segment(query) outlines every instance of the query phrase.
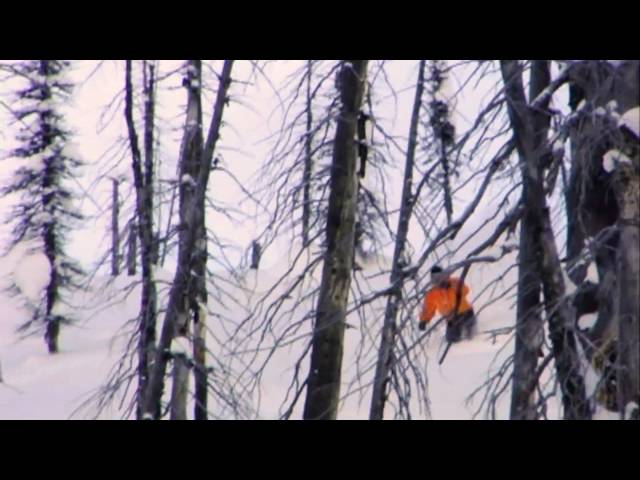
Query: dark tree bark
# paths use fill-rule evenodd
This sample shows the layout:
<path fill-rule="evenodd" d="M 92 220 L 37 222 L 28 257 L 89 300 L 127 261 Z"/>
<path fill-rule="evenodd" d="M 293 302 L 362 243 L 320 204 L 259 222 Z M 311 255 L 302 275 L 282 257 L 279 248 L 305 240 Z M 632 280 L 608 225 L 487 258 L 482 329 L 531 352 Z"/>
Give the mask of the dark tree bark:
<path fill-rule="evenodd" d="M 317 307 L 312 344 L 311 360 L 304 411 L 304 419 L 336 419 L 339 399 L 346 309 L 351 278 L 357 193 L 356 152 L 356 125 L 365 87 L 367 60 L 348 60 L 343 63 L 339 72 L 339 86 L 341 105 L 337 126 L 333 154 L 326 235 L 327 246 Z"/>
<path fill-rule="evenodd" d="M 618 388 L 618 405 L 623 416 L 632 415 L 638 420 L 638 409 L 640 405 L 640 326 L 639 322 L 640 310 L 640 155 L 633 159 L 635 165 L 624 164 L 617 167 L 615 175 L 615 189 L 620 207 L 620 216 L 617 223 L 620 233 L 620 242 L 617 259 L 617 289 L 616 293 L 617 313 L 619 327 L 617 358 L 619 363 Z M 636 402 L 635 413 L 627 412 L 627 406 L 632 402 Z"/>
<path fill-rule="evenodd" d="M 46 288 L 45 339 L 50 354 L 58 353 L 58 336 L 60 328 L 60 318 L 52 313 L 59 294 L 59 279 L 57 261 L 57 242 L 56 221 L 52 218 L 44 223 L 42 236 L 45 254 L 49 263 L 50 273 L 49 281 Z M 42 196 L 42 204 L 44 212 L 51 212 L 55 196 L 48 191 L 57 184 L 58 174 L 55 170 L 53 162 L 45 162 L 45 166 L 42 176 L 42 186 L 44 194 Z M 47 118 L 48 112 L 41 112 L 40 117 L 44 148 L 49 147 L 53 141 L 53 134 L 51 126 Z M 50 75 L 49 68 L 49 61 L 41 59 L 39 69 L 41 77 L 46 77 Z M 47 85 L 41 88 L 43 100 L 51 98 L 51 91 Z"/>
<path fill-rule="evenodd" d="M 517 312 L 512 391 L 510 418 L 516 420 L 535 420 L 537 416 L 534 393 L 538 380 L 534 377 L 538 361 L 538 352 L 541 347 L 544 333 L 541 315 L 541 286 L 535 259 L 534 225 L 531 224 L 530 217 L 525 216 L 521 222 L 520 231 Z"/>
<path fill-rule="evenodd" d="M 622 220 L 623 208 L 633 210 L 633 194 L 634 172 L 623 166 L 610 172 L 603 169 L 603 155 L 612 148 L 638 160 L 638 139 L 625 126 L 619 126 L 615 118 L 596 112 L 602 108 L 613 108 L 619 115 L 640 104 L 640 61 L 630 60 L 615 66 L 605 61 L 587 61 L 576 64 L 570 75 L 570 104 L 574 113 L 570 128 L 572 159 L 571 175 L 567 194 L 568 242 L 567 257 L 570 277 L 580 291 L 574 302 L 577 308 L 576 324 L 582 314 L 598 312 L 596 323 L 580 336 L 585 353 L 601 375 L 600 386 L 596 396 L 599 402 L 610 410 L 618 410 L 622 402 L 633 397 L 621 395 L 625 381 L 618 379 L 618 372 L 629 372 L 622 364 L 634 361 L 621 352 L 637 352 L 638 348 L 630 346 L 634 341 L 633 327 L 624 336 L 622 310 L 632 315 L 625 317 L 633 324 L 633 299 L 638 297 L 634 273 L 627 268 L 635 255 L 633 226 Z M 587 236 L 595 239 L 595 259 L 599 280 L 599 284 L 584 281 L 588 264 L 579 261 Z"/>
<path fill-rule="evenodd" d="M 393 350 L 395 345 L 396 325 L 399 304 L 402 299 L 402 286 L 401 273 L 404 263 L 405 250 L 410 220 L 413 208 L 412 189 L 414 163 L 417 140 L 417 133 L 424 89 L 424 81 L 425 61 L 421 60 L 419 67 L 418 78 L 411 120 L 404 174 L 402 196 L 390 280 L 392 286 L 401 281 L 387 299 L 374 380 L 369 419 L 374 420 L 381 420 L 384 416 L 384 409 L 388 393 L 388 384 L 393 367 Z"/>
<path fill-rule="evenodd" d="M 112 181 L 112 252 L 111 250 L 112 258 L 112 270 L 111 272 L 112 276 L 119 276 L 120 248 L 119 223 L 119 196 L 118 192 L 119 182 L 115 177 Z"/>
<path fill-rule="evenodd" d="M 302 234 L 303 246 L 308 246 L 309 242 L 309 233 L 311 212 L 311 182 L 313 162 L 311 153 L 312 151 L 312 97 L 311 89 L 312 77 L 312 61 L 308 59 L 307 68 L 306 114 L 305 158 L 304 160 L 303 183 L 303 201 L 302 224 Z"/>
<path fill-rule="evenodd" d="M 250 268 L 253 269 L 257 270 L 259 268 L 259 264 L 261 256 L 261 247 L 259 242 L 257 241 L 253 241 L 252 244 L 252 251 L 251 253 L 252 257 L 251 264 Z"/>
<path fill-rule="evenodd" d="M 5 222 L 11 226 L 8 250 L 27 240 L 37 242 L 29 248 L 30 253 L 40 252 L 46 257 L 48 265 L 48 280 L 37 300 L 24 302 L 31 318 L 18 327 L 18 331 L 25 333 L 35 326 L 44 329 L 43 336 L 50 354 L 59 352 L 58 337 L 62 324 L 73 322 L 73 314 L 58 308 L 68 294 L 81 286 L 78 281 L 82 271 L 66 252 L 67 232 L 73 228 L 73 223 L 83 218 L 74 205 L 74 195 L 63 180 L 74 177 L 74 167 L 82 165 L 66 148 L 71 134 L 64 126 L 63 117 L 59 109 L 61 102 L 68 100 L 73 86 L 66 78 L 69 62 L 58 60 L 28 60 L 16 63 L 8 68 L 16 79 L 15 106 L 10 109 L 15 118 L 18 129 L 16 136 L 16 146 L 9 151 L 7 157 L 17 160 L 15 172 L 0 189 L 0 197 L 12 194 L 19 194 L 17 200 L 11 207 Z M 9 288 L 10 293 L 25 297 L 25 292 L 13 281 Z"/>
<path fill-rule="evenodd" d="M 185 80 L 188 92 L 185 135 L 182 147 L 180 170 L 180 195 L 179 200 L 181 225 L 187 225 L 189 213 L 194 215 L 195 240 L 193 253 L 191 259 L 191 272 L 185 294 L 188 298 L 188 309 L 178 327 L 178 335 L 186 335 L 189 330 L 188 320 L 193 321 L 193 347 L 195 390 L 194 419 L 199 420 L 207 420 L 207 394 L 206 345 L 205 337 L 207 309 L 206 272 L 207 250 L 207 240 L 205 222 L 205 195 L 196 199 L 195 179 L 199 178 L 201 168 L 209 168 L 209 163 L 203 163 L 202 155 L 203 150 L 202 111 L 201 99 L 202 65 L 200 60 L 191 60 L 188 65 Z M 181 243 L 186 241 L 186 230 L 181 230 L 180 239 Z M 195 212 L 188 212 L 195 205 Z"/>
<path fill-rule="evenodd" d="M 432 99 L 429 104 L 430 110 L 430 116 L 429 120 L 434 136 L 434 140 L 437 146 L 437 153 L 442 168 L 443 178 L 442 182 L 444 206 L 448 224 L 452 223 L 453 211 L 450 177 L 451 173 L 451 163 L 447 153 L 447 148 L 454 142 L 454 128 L 449 119 L 450 116 L 448 103 L 436 97 L 442 88 L 445 79 L 445 75 L 442 61 L 437 60 L 433 60 L 430 69 L 429 82 L 431 85 L 431 91 Z"/>
<path fill-rule="evenodd" d="M 130 277 L 136 274 L 137 264 L 137 238 L 138 236 L 136 222 L 134 216 L 129 224 L 127 244 L 127 272 Z"/>
<path fill-rule="evenodd" d="M 143 62 L 144 76 L 144 166 L 138 143 L 138 139 L 133 116 L 133 89 L 131 75 L 132 65 L 131 60 L 127 60 L 125 76 L 125 117 L 127 125 L 132 156 L 132 166 L 136 196 L 136 217 L 138 221 L 137 230 L 141 247 L 142 287 L 141 304 L 139 318 L 138 369 L 137 418 L 142 418 L 143 396 L 148 384 L 149 374 L 155 351 L 156 309 L 157 297 L 155 281 L 152 268 L 154 235 L 153 230 L 153 168 L 154 70 L 151 65 L 147 74 L 147 63 Z"/>
<path fill-rule="evenodd" d="M 524 215 L 520 226 L 517 312 L 512 393 L 510 418 L 518 420 L 533 420 L 537 418 L 534 390 L 538 380 L 535 376 L 538 360 L 538 354 L 542 346 L 544 336 L 543 323 L 540 313 L 541 309 L 541 282 L 537 266 L 536 225 L 535 219 L 530 215 Z M 542 61 L 532 63 L 529 99 L 535 99 L 548 85 L 550 80 L 548 64 Z M 534 115 L 533 129 L 536 145 L 541 145 L 546 139 L 549 127 L 549 118 L 545 115 Z M 529 182 L 523 185 L 522 200 L 524 205 L 531 199 Z M 527 160 L 521 157 L 521 164 Z"/>
<path fill-rule="evenodd" d="M 203 212 L 197 213 L 198 206 L 203 206 L 214 152 L 219 135 L 224 108 L 227 102 L 227 93 L 231 80 L 232 60 L 225 60 L 220 78 L 220 83 L 215 102 L 213 114 L 206 142 L 201 155 L 197 177 L 193 179 L 194 192 L 185 208 L 181 210 L 181 232 L 177 268 L 169 294 L 169 300 L 157 351 L 144 401 L 144 418 L 159 419 L 161 414 L 160 408 L 168 359 L 167 353 L 175 336 L 182 333 L 178 329 L 186 324 L 189 305 L 189 286 L 193 257 L 199 237 L 199 217 L 205 217 Z M 189 137 L 190 129 L 185 129 L 185 137 Z M 181 161 L 186 161 L 184 155 Z"/>
<path fill-rule="evenodd" d="M 590 419 L 592 414 L 587 400 L 570 308 L 565 299 L 565 286 L 545 195 L 543 179 L 542 161 L 550 152 L 545 130 L 538 127 L 543 124 L 549 125 L 545 105 L 535 109 L 528 105 L 525 98 L 521 68 L 516 61 L 501 61 L 501 69 L 506 92 L 509 118 L 512 126 L 518 152 L 525 163 L 522 168 L 526 210 L 525 221 L 532 224 L 535 247 L 536 264 L 543 288 L 544 304 L 549 326 L 549 332 L 558 379 L 561 387 L 565 419 Z M 548 64 L 541 61 L 532 66 L 532 76 L 548 77 Z"/>

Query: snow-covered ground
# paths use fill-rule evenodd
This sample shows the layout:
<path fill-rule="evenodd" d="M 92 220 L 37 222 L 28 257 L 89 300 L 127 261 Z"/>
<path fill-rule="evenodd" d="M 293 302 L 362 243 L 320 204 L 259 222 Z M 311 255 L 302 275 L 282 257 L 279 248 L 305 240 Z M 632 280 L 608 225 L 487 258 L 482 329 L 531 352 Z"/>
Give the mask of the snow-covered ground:
<path fill-rule="evenodd" d="M 0 386 L 0 419 L 73 419 L 92 418 L 95 414 L 95 403 L 78 409 L 103 383 L 120 357 L 128 337 L 121 334 L 132 329 L 128 321 L 135 317 L 138 309 L 139 286 L 125 297 L 121 290 L 132 278 L 122 275 L 106 288 L 103 278 L 92 282 L 101 287 L 89 292 L 79 292 L 73 299 L 74 305 L 84 305 L 76 313 L 80 320 L 78 325 L 63 327 L 60 338 L 60 354 L 48 355 L 41 336 L 19 338 L 14 329 L 26 318 L 26 312 L 20 309 L 14 300 L 5 294 L 0 295 L 0 362 L 3 382 Z M 494 374 L 514 349 L 511 335 L 492 336 L 483 332 L 509 326 L 514 320 L 506 300 L 500 300 L 481 311 L 479 318 L 479 333 L 473 340 L 453 345 L 443 364 L 437 365 L 443 350 L 444 326 L 438 327 L 429 338 L 423 341 L 420 353 L 426 359 L 431 419 L 472 419 L 484 395 L 483 389 L 468 403 L 468 396 Z M 257 396 L 243 398 L 255 409 L 252 418 L 278 418 L 299 349 L 284 347 L 276 353 L 263 378 L 259 400 Z M 282 270 L 278 265 L 270 269 L 246 272 L 246 283 L 255 293 L 249 295 L 248 308 L 268 287 Z M 346 330 L 343 376 L 346 388 L 355 373 L 355 350 L 362 336 L 357 328 Z M 339 419 L 367 419 L 370 395 L 348 395 L 342 405 Z M 496 419 L 508 419 L 510 395 L 508 385 L 495 410 Z M 111 408 L 102 412 L 99 418 L 121 418 L 123 410 L 116 401 Z M 557 397 L 550 401 L 547 416 L 552 419 L 560 417 Z M 4 259 L 0 273 L 6 275 L 8 268 L 21 268 L 10 264 Z M 212 416 L 233 417 L 228 411 L 221 414 L 212 406 Z M 300 418 L 303 401 L 299 403 L 291 418 Z M 369 263 L 363 273 L 370 274 L 380 267 Z M 170 280 L 170 271 L 158 271 L 158 278 Z M 215 319 L 209 319 L 209 326 L 217 337 L 221 331 L 216 331 Z M 611 414 L 598 411 L 597 418 L 616 418 Z M 239 322 L 245 317 L 239 310 L 234 319 Z M 349 317 L 348 322 L 357 326 L 357 317 Z M 210 338 L 209 344 L 214 352 L 217 348 Z M 414 322 L 404 328 L 416 330 Z M 468 279 L 473 288 L 477 277 Z M 305 369 L 308 365 L 308 357 L 302 364 Z M 415 332 L 409 334 L 410 338 L 418 338 Z M 484 411 L 475 418 L 485 418 Z M 210 307 L 214 307 L 215 301 L 210 299 Z"/>

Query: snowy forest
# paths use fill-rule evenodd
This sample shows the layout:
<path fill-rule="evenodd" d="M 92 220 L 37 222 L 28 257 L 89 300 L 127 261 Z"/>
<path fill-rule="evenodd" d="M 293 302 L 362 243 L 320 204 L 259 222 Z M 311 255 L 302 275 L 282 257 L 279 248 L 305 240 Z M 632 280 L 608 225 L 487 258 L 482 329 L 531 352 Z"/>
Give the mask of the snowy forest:
<path fill-rule="evenodd" d="M 592 420 L 639 419 L 640 408 L 640 60 L 120 60 L 13 60 L 0 64 L 0 419 L 213 420 L 217 419 Z M 453 335 L 465 313 L 477 323 L 464 339 Z"/>

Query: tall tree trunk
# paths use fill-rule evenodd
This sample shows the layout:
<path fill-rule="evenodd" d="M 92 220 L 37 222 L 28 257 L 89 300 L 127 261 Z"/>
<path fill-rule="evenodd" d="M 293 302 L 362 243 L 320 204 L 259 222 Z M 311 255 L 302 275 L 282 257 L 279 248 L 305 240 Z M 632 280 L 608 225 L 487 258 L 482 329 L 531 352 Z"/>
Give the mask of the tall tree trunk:
<path fill-rule="evenodd" d="M 195 239 L 194 250 L 190 260 L 191 266 L 185 294 L 187 301 L 184 314 L 179 316 L 179 322 L 176 335 L 184 336 L 187 341 L 189 334 L 189 320 L 193 320 L 193 346 L 195 389 L 194 419 L 199 420 L 207 420 L 207 383 L 205 334 L 206 330 L 206 308 L 207 296 L 205 280 L 207 258 L 204 195 L 195 206 L 194 217 Z M 185 225 L 188 220 L 189 210 L 194 208 L 195 196 L 195 182 L 201 168 L 203 141 L 201 95 L 201 60 L 193 60 L 188 62 L 184 83 L 188 90 L 188 94 L 185 133 L 181 150 L 180 175 L 180 214 L 181 224 Z M 174 387 L 172 394 L 171 405 L 182 403 L 181 399 L 172 396 L 188 389 L 186 384 L 178 388 Z M 186 232 L 182 230 L 180 236 L 183 243 Z M 182 376 L 179 381 L 187 382 L 188 376 Z M 174 357 L 174 368 L 178 368 L 175 363 L 181 359 Z"/>
<path fill-rule="evenodd" d="M 115 177 L 112 181 L 113 190 L 112 193 L 112 263 L 112 276 L 119 276 L 120 243 L 119 230 L 119 197 L 118 192 L 119 182 Z"/>
<path fill-rule="evenodd" d="M 443 177 L 442 185 L 444 206 L 448 224 L 452 223 L 453 212 L 453 208 L 450 179 L 450 163 L 447 154 L 447 148 L 453 140 L 453 128 L 449 121 L 450 112 L 446 100 L 439 98 L 439 94 L 442 90 L 445 79 L 444 66 L 442 61 L 434 59 L 431 63 L 429 79 L 431 86 L 431 91 L 432 99 L 430 103 L 430 115 L 429 122 L 433 131 L 435 144 L 438 151 L 439 161 L 442 167 Z"/>
<path fill-rule="evenodd" d="M 143 60 L 144 125 L 144 196 L 145 210 L 149 215 L 148 219 L 145 218 L 145 228 L 146 226 L 145 238 L 149 242 L 147 255 L 149 259 L 145 260 L 150 264 L 157 265 L 158 259 L 158 243 L 157 235 L 153 228 L 154 198 L 154 138 L 155 116 L 155 68 L 153 64 Z M 155 315 L 153 322 L 155 331 Z"/>
<path fill-rule="evenodd" d="M 138 220 L 137 228 L 141 246 L 142 288 L 141 305 L 139 317 L 137 416 L 142 419 L 142 407 L 144 393 L 147 387 L 151 365 L 154 357 L 156 320 L 156 289 L 152 266 L 154 236 L 153 231 L 153 143 L 154 101 L 153 97 L 154 79 L 154 70 L 151 66 L 147 75 L 147 63 L 143 62 L 144 80 L 144 166 L 143 164 L 133 117 L 133 89 L 131 75 L 131 60 L 126 60 L 125 78 L 125 117 L 128 130 L 136 195 L 136 216 Z"/>
<path fill-rule="evenodd" d="M 326 231 L 327 249 L 325 255 L 312 344 L 311 360 L 304 411 L 304 419 L 336 419 L 340 388 L 346 310 L 350 285 L 354 243 L 354 231 L 357 187 L 356 164 L 356 125 L 365 87 L 367 60 L 348 60 L 343 63 L 338 74 L 341 104 L 341 109 L 337 125 L 331 172 L 329 205 Z"/>
<path fill-rule="evenodd" d="M 412 187 L 414 163 L 417 140 L 417 133 L 424 88 L 424 82 L 425 60 L 420 60 L 418 78 L 409 133 L 407 152 L 405 163 L 404 177 L 401 204 L 396 237 L 390 282 L 394 285 L 400 278 L 404 257 L 408 231 L 414 202 L 412 198 Z M 401 300 L 402 283 L 399 283 L 398 287 L 387 299 L 374 380 L 369 419 L 374 420 L 382 420 L 384 416 L 384 408 L 387 397 L 387 388 L 393 365 L 393 350 L 395 345 L 396 325 L 399 304 Z"/>
<path fill-rule="evenodd" d="M 200 170 L 209 166 L 202 163 L 203 135 L 202 128 L 201 79 L 202 67 L 200 60 L 189 61 L 186 78 L 188 91 L 186 130 L 181 154 L 183 159 L 181 163 L 180 217 L 183 224 L 187 221 L 188 209 L 193 207 L 195 201 L 195 246 L 191 261 L 191 277 L 188 283 L 189 314 L 184 317 L 187 322 L 190 317 L 193 321 L 193 345 L 195 392 L 194 419 L 199 420 L 207 420 L 207 395 L 206 342 L 205 338 L 206 332 L 207 301 L 206 280 L 207 240 L 205 222 L 205 196 L 195 199 L 195 184 L 189 179 L 199 178 Z M 186 334 L 189 329 L 187 325 L 181 325 L 177 331 Z"/>
<path fill-rule="evenodd" d="M 144 418 L 160 419 L 160 407 L 168 358 L 165 352 L 170 348 L 173 338 L 179 333 L 178 328 L 186 323 L 187 309 L 189 308 L 188 299 L 193 254 L 198 240 L 198 216 L 205 213 L 197 213 L 198 205 L 203 205 L 207 187 L 213 154 L 219 135 L 224 108 L 228 100 L 227 94 L 231 79 L 232 60 L 225 60 L 220 78 L 220 83 L 215 102 L 214 110 L 206 142 L 200 157 L 200 163 L 202 167 L 198 169 L 198 176 L 193 180 L 194 192 L 189 203 L 181 212 L 185 214 L 181 221 L 181 231 L 177 269 L 170 289 L 168 305 L 163 324 L 161 335 L 144 401 Z M 185 138 L 190 133 L 188 128 L 185 132 Z M 184 157 L 180 161 L 187 161 Z"/>
<path fill-rule="evenodd" d="M 44 249 L 49 265 L 50 270 L 49 281 L 46 288 L 45 336 L 49 354 L 58 353 L 58 337 L 60 326 L 59 316 L 53 314 L 53 310 L 59 295 L 59 276 L 57 264 L 57 249 L 56 220 L 52 215 L 44 224 L 42 235 Z M 51 213 L 55 193 L 50 191 L 56 184 L 56 171 L 50 161 L 45 163 L 42 180 L 43 193 L 42 198 L 43 212 Z M 43 134 L 43 149 L 49 148 L 53 140 L 48 112 L 40 112 L 40 121 Z M 49 77 L 49 61 L 41 59 L 39 67 L 40 76 L 44 78 Z M 45 101 L 51 98 L 51 91 L 45 82 L 41 91 L 41 100 Z"/>
<path fill-rule="evenodd" d="M 509 116 L 519 153 L 524 162 L 522 170 L 526 209 L 525 214 L 534 231 L 533 239 L 535 243 L 537 266 L 543 287 L 544 303 L 549 325 L 549 333 L 556 365 L 556 370 L 562 393 L 565 419 L 591 419 L 591 413 L 586 395 L 579 354 L 577 348 L 570 308 L 565 299 L 565 286 L 544 190 L 542 160 L 551 151 L 546 138 L 549 119 L 544 105 L 534 111 L 526 102 L 522 80 L 521 68 L 516 61 L 501 61 L 501 69 L 506 91 Z M 549 68 L 547 61 L 537 61 L 532 64 L 532 82 L 537 81 L 548 84 Z"/>
<path fill-rule="evenodd" d="M 305 152 L 303 178 L 303 202 L 302 225 L 302 232 L 303 246 L 307 246 L 309 242 L 309 229 L 311 213 L 311 192 L 312 160 L 311 154 L 312 146 L 312 95 L 311 91 L 312 77 L 312 60 L 307 60 L 307 81 L 306 104 L 306 124 L 305 147 Z"/>
<path fill-rule="evenodd" d="M 541 306 L 541 282 L 537 266 L 537 248 L 535 238 L 537 234 L 535 220 L 529 215 L 524 215 L 520 225 L 517 313 L 511 406 L 510 418 L 516 420 L 534 420 L 538 417 L 535 408 L 535 392 L 538 380 L 534 377 L 538 361 L 538 353 L 541 349 L 544 337 L 543 321 L 540 314 Z M 529 94 L 529 99 L 535 99 L 549 83 L 550 77 L 546 62 L 537 61 L 532 64 Z M 536 145 L 542 145 L 548 135 L 549 119 L 547 115 L 537 115 L 532 126 Z M 524 206 L 530 197 L 530 184 L 524 183 L 522 197 Z M 526 161 L 521 155 L 520 161 L 523 166 Z"/>

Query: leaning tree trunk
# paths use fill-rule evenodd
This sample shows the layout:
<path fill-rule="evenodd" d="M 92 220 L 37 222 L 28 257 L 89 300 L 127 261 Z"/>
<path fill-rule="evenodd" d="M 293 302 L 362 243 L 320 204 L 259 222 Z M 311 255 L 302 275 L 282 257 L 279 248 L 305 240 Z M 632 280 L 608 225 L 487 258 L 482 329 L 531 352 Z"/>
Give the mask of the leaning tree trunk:
<path fill-rule="evenodd" d="M 198 205 L 204 205 L 212 158 L 219 135 L 224 108 L 227 102 L 227 94 L 231 79 L 231 71 L 234 60 L 225 60 L 220 78 L 220 82 L 207 139 L 200 158 L 200 163 L 202 167 L 198 169 L 198 175 L 193 181 L 194 192 L 188 205 L 183 210 L 184 216 L 181 220 L 181 226 L 182 234 L 179 240 L 178 263 L 169 294 L 169 299 L 159 343 L 144 400 L 144 418 L 159 419 L 161 415 L 160 408 L 168 359 L 172 341 L 178 333 L 178 328 L 186 324 L 188 306 L 189 283 L 191 276 L 192 258 L 198 237 Z M 190 132 L 185 131 L 185 137 Z"/>
<path fill-rule="evenodd" d="M 365 86 L 367 60 L 349 60 L 342 63 L 338 76 L 341 104 L 334 145 L 330 184 L 330 192 L 326 233 L 327 248 L 325 256 L 312 343 L 311 360 L 304 411 L 304 419 L 336 419 L 339 398 L 345 322 L 353 259 L 355 216 L 357 193 L 356 156 L 356 126 Z"/>
<path fill-rule="evenodd" d="M 410 220 L 413 208 L 412 187 L 414 162 L 417 139 L 417 132 L 424 88 L 424 79 L 425 61 L 421 60 L 419 66 L 418 79 L 411 120 L 405 166 L 401 205 L 396 237 L 390 282 L 394 287 L 394 291 L 389 295 L 386 306 L 376 367 L 369 419 L 374 420 L 382 420 L 384 416 L 384 408 L 388 394 L 387 389 L 393 366 L 393 350 L 395 345 L 396 325 L 399 304 L 402 299 L 402 280 L 401 273 Z"/>
<path fill-rule="evenodd" d="M 509 116 L 519 154 L 524 161 L 522 169 L 526 211 L 525 215 L 533 225 L 537 264 L 538 271 L 543 285 L 544 303 L 549 325 L 549 333 L 559 382 L 561 388 L 565 419 L 591 419 L 591 412 L 586 396 L 585 387 L 570 308 L 565 299 L 565 285 L 545 194 L 541 161 L 549 153 L 550 149 L 544 132 L 535 130 L 535 126 L 541 123 L 540 117 L 548 115 L 543 104 L 534 108 L 526 103 L 522 78 L 522 71 L 517 61 L 501 61 L 501 70 L 505 86 Z M 548 76 L 548 64 L 544 62 L 534 62 L 532 74 Z"/>
<path fill-rule="evenodd" d="M 132 166 L 136 196 L 136 216 L 138 220 L 137 230 L 141 246 L 142 290 L 140 313 L 138 349 L 138 372 L 137 417 L 142 418 L 143 395 L 147 387 L 151 365 L 154 357 L 156 320 L 156 289 L 152 266 L 154 237 L 153 230 L 153 138 L 154 99 L 153 101 L 154 75 L 153 66 L 150 67 L 148 79 L 145 70 L 144 139 L 144 165 L 138 142 L 133 115 L 133 91 L 131 75 L 131 60 L 126 60 L 125 95 L 125 117 L 127 125 L 132 156 Z M 146 61 L 142 67 L 146 70 Z"/>

